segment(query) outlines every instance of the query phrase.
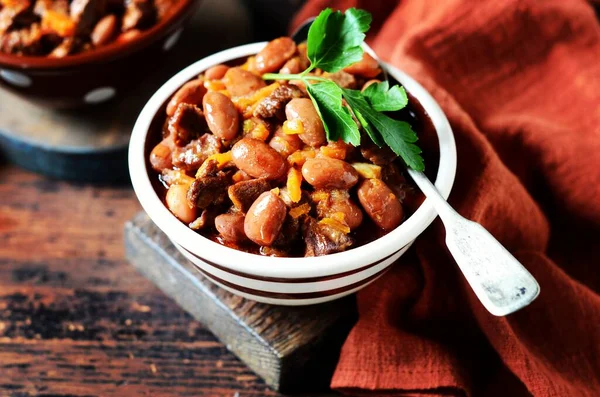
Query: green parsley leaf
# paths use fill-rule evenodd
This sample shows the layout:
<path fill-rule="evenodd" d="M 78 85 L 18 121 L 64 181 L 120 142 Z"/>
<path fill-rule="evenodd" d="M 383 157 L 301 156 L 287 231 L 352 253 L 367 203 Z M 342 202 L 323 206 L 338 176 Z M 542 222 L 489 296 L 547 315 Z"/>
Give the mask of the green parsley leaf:
<path fill-rule="evenodd" d="M 395 120 L 384 114 L 377 111 L 369 104 L 360 91 L 347 89 L 342 89 L 343 95 L 347 102 L 356 114 L 360 114 L 368 124 L 378 132 L 385 142 L 392 150 L 396 155 L 400 156 L 409 167 L 417 171 L 424 171 L 424 161 L 420 154 L 421 150 L 418 146 L 414 144 L 418 139 L 416 134 L 408 123 L 403 121 Z M 380 146 L 373 138 L 366 127 L 365 129 L 374 142 Z"/>
<path fill-rule="evenodd" d="M 334 82 L 323 77 L 308 74 L 312 69 L 319 68 L 327 72 L 335 72 L 361 60 L 363 55 L 362 44 L 371 21 L 371 15 L 366 11 L 350 8 L 343 14 L 338 11 L 334 12 L 330 9 L 323 10 L 312 24 L 308 34 L 307 47 L 307 55 L 311 63 L 308 69 L 298 74 L 288 74 L 266 73 L 261 77 L 266 80 L 300 80 L 305 84 L 309 95 L 323 123 L 328 141 L 336 141 L 340 139 L 355 146 L 360 146 L 361 134 L 353 116 L 357 119 L 371 140 L 379 147 L 387 146 L 411 168 L 418 171 L 424 171 L 424 164 L 420 148 L 415 144 L 417 136 L 408 123 L 391 118 L 382 112 L 401 110 L 408 104 L 407 94 L 403 87 L 396 85 L 390 88 L 387 81 L 371 85 L 363 92 L 357 90 L 343 89 Z"/>
<path fill-rule="evenodd" d="M 360 123 L 363 128 L 367 133 L 371 139 L 377 146 L 381 147 L 385 144 L 381 136 L 377 130 L 373 128 L 361 110 L 362 109 L 367 109 L 371 106 L 369 104 L 359 91 L 352 90 L 342 90 L 342 94 L 352 109 L 352 111 L 357 119 Z M 345 92 L 350 91 L 350 93 Z M 350 95 L 350 99 L 348 98 Z"/>
<path fill-rule="evenodd" d="M 396 111 L 405 107 L 408 103 L 408 98 L 404 87 L 396 85 L 391 88 L 390 89 L 388 81 L 383 81 L 383 82 L 371 84 L 363 91 L 363 94 L 375 111 Z"/>
<path fill-rule="evenodd" d="M 363 51 L 361 47 L 365 37 L 365 33 L 369 28 L 372 18 L 369 12 L 353 8 L 349 9 L 343 14 L 338 11 L 334 12 L 328 8 L 320 13 L 309 28 L 307 43 L 307 55 L 311 63 L 311 68 L 319 68 L 328 72 L 338 71 L 362 59 Z"/>
<path fill-rule="evenodd" d="M 342 89 L 332 81 L 325 81 L 315 84 L 311 84 L 307 85 L 307 90 L 312 101 L 323 122 L 328 141 L 336 141 L 340 139 L 357 147 L 360 143 L 360 132 L 347 107 L 342 106 Z"/>

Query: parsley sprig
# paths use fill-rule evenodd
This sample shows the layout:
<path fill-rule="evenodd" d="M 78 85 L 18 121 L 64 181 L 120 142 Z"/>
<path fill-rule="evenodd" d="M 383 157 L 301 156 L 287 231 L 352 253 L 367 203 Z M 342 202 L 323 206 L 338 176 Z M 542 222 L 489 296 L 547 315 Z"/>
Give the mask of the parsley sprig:
<path fill-rule="evenodd" d="M 299 80 L 304 82 L 310 97 L 322 120 L 329 141 L 336 141 L 340 139 L 355 146 L 360 146 L 361 136 L 359 129 L 352 116 L 354 115 L 370 139 L 379 147 L 387 146 L 397 155 L 401 157 L 408 167 L 418 171 L 424 171 L 424 163 L 420 154 L 421 150 L 415 143 L 418 137 L 407 122 L 394 119 L 383 113 L 403 109 L 408 103 L 407 95 L 403 87 L 396 85 L 390 88 L 387 81 L 370 85 L 364 92 L 339 87 L 335 82 L 322 77 L 308 74 L 316 68 L 333 73 L 361 60 L 363 55 L 362 44 L 371 22 L 371 15 L 363 10 L 352 8 L 343 13 L 327 9 L 323 10 L 312 24 L 309 30 L 307 42 L 307 55 L 311 65 L 300 74 L 281 74 L 269 73 L 262 75 L 265 80 Z"/>

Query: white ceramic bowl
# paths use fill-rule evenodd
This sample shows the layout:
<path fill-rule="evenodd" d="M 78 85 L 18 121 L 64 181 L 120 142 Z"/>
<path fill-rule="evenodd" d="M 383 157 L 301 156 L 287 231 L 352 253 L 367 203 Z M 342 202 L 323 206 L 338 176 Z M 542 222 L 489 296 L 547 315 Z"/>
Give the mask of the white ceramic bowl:
<path fill-rule="evenodd" d="M 143 208 L 153 221 L 170 239 L 186 258 L 193 262 L 206 277 L 225 289 L 249 299 L 278 305 L 309 305 L 337 299 L 359 290 L 379 277 L 398 259 L 437 216 L 430 203 L 427 199 L 406 221 L 393 231 L 371 243 L 339 253 L 313 258 L 285 258 L 265 257 L 235 250 L 216 243 L 198 234 L 179 221 L 165 206 L 155 191 L 149 177 L 146 158 L 146 143 L 150 125 L 157 113 L 179 87 L 213 65 L 256 54 L 267 44 L 263 42 L 236 47 L 220 52 L 196 62 L 178 73 L 163 85 L 146 104 L 137 120 L 131 137 L 129 151 L 129 169 L 134 190 Z M 449 195 L 454 181 L 456 166 L 456 148 L 451 128 L 445 115 L 437 103 L 423 87 L 399 69 L 386 65 L 389 74 L 397 80 L 419 101 L 431 120 L 438 135 L 440 156 L 435 185 L 445 198 Z"/>

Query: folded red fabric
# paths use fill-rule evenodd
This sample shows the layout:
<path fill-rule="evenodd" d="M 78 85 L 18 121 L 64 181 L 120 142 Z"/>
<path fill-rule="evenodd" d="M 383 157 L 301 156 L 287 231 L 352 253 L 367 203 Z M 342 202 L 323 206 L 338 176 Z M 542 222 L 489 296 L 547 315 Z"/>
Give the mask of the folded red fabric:
<path fill-rule="evenodd" d="M 311 0 L 295 19 L 295 25 L 326 7 L 340 8 L 357 7 L 371 11 L 375 19 L 369 40 L 381 57 L 411 74 L 429 90 L 445 110 L 455 132 L 458 149 L 457 180 L 449 201 L 461 214 L 486 226 L 529 270 L 541 285 L 541 294 L 532 305 L 506 318 L 493 317 L 481 306 L 459 272 L 444 244 L 444 230 L 438 219 L 415 243 L 414 250 L 381 279 L 358 294 L 360 319 L 346 341 L 331 387 L 353 394 L 376 391 L 380 394 L 538 396 L 600 396 L 600 387 L 600 131 L 600 26 L 589 3 L 575 0 L 505 0 L 501 1 L 437 0 L 375 1 L 369 0 Z"/>

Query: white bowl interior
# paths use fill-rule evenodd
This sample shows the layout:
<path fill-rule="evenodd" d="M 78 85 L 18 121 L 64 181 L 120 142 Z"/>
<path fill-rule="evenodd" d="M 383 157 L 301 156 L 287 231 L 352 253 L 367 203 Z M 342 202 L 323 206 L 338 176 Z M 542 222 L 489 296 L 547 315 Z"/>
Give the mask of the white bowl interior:
<path fill-rule="evenodd" d="M 265 46 L 267 42 L 262 42 L 235 47 L 215 54 L 198 61 L 179 72 L 165 83 L 151 98 L 140 113 L 132 132 L 129 149 L 129 169 L 134 190 L 143 208 L 157 226 L 173 240 L 190 251 L 202 257 L 238 272 L 269 277 L 292 278 L 315 277 L 325 276 L 353 270 L 392 254 L 412 241 L 430 225 L 437 215 L 428 199 L 399 227 L 373 242 L 339 253 L 314 258 L 282 258 L 266 257 L 235 250 L 216 243 L 195 232 L 179 221 L 165 206 L 154 189 L 148 175 L 146 156 L 146 141 L 151 122 L 163 105 L 179 87 L 211 66 L 256 54 Z M 419 102 L 431 120 L 438 136 L 440 157 L 435 185 L 444 198 L 448 197 L 453 184 L 456 170 L 456 146 L 450 125 L 445 115 L 437 103 L 423 87 L 408 75 L 396 68 L 386 64 L 387 72 L 404 86 Z"/>

